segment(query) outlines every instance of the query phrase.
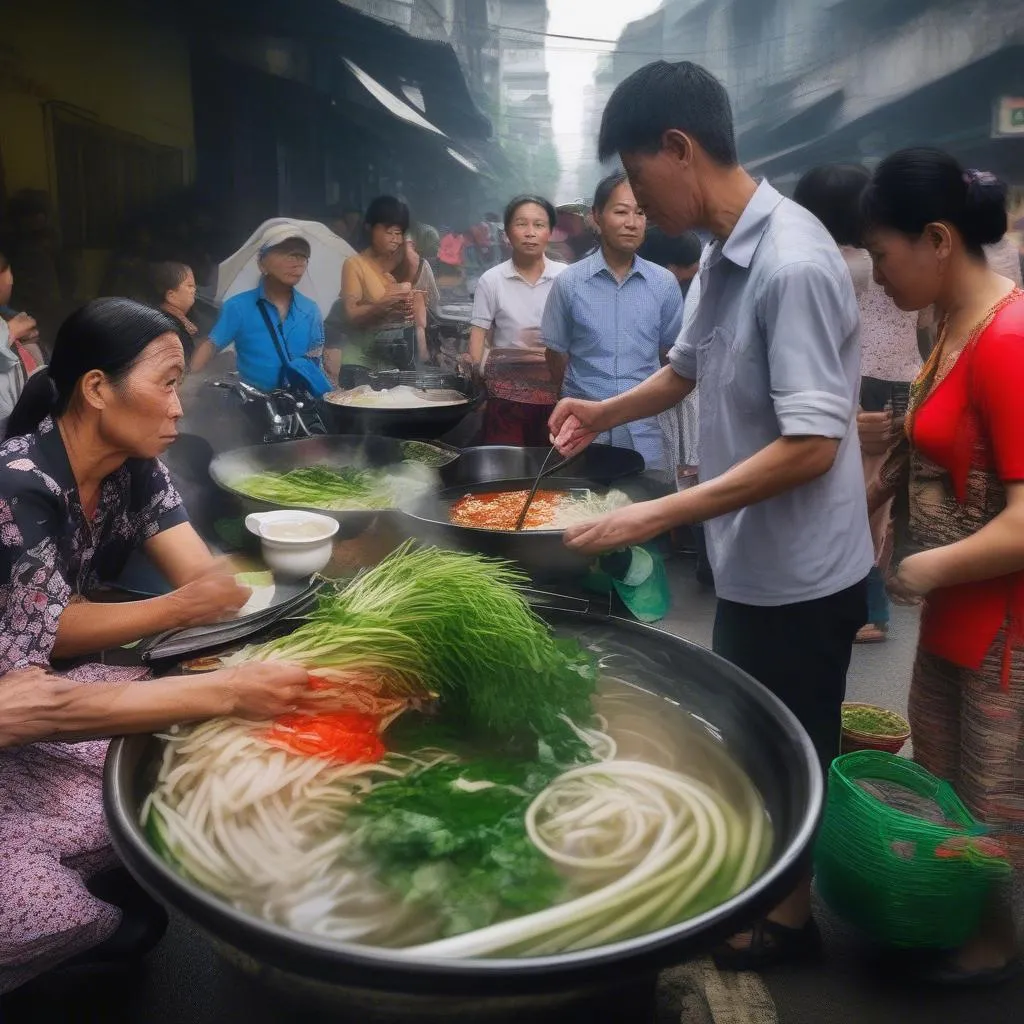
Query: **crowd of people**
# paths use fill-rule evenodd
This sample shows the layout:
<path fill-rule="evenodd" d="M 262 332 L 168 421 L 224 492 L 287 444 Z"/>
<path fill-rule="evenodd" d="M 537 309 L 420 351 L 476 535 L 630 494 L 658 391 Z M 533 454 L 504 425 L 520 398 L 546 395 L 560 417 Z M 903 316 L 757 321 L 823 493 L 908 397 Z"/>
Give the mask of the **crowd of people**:
<path fill-rule="evenodd" d="M 790 200 L 739 165 L 728 96 L 697 64 L 656 62 L 617 87 L 604 113 L 598 148 L 624 166 L 597 185 L 586 230 L 573 234 L 572 262 L 557 261 L 559 212 L 543 195 L 522 194 L 471 236 L 481 258 L 462 370 L 478 376 L 487 392 L 481 442 L 555 446 L 568 457 L 594 441 L 634 449 L 679 489 L 568 530 L 566 545 L 593 554 L 640 544 L 682 527 L 701 526 L 717 597 L 713 649 L 776 693 L 807 729 L 825 771 L 839 751 L 841 709 L 853 644 L 885 640 L 891 599 L 923 606 L 909 707 L 915 758 L 951 784 L 1024 867 L 1024 460 L 1024 303 L 1019 262 L 1005 261 L 1006 188 L 990 174 L 963 168 L 948 154 L 923 148 L 893 153 L 874 170 L 835 165 L 808 171 Z M 357 251 L 344 262 L 336 303 L 326 318 L 299 287 L 312 257 L 310 240 L 288 223 L 269 228 L 258 249 L 259 285 L 227 300 L 207 337 L 191 320 L 197 275 L 186 261 L 146 266 L 148 305 L 126 298 L 95 299 L 63 320 L 44 362 L 32 316 L 11 313 L 0 326 L 0 737 L 0 993 L 59 964 L 137 955 L 160 937 L 162 917 L 116 866 L 102 823 L 99 784 L 105 737 L 224 714 L 266 719 L 291 706 L 305 675 L 287 663 L 144 684 L 142 670 L 102 664 L 102 652 L 166 629 L 211 623 L 240 608 L 249 595 L 193 528 L 161 456 L 176 439 L 182 378 L 233 345 L 241 378 L 260 389 L 303 381 L 313 390 L 349 386 L 367 369 L 420 367 L 435 357 L 429 336 L 444 273 L 466 257 L 457 237 L 413 224 L 405 202 L 381 195 L 365 211 L 335 210 L 328 225 Z M 816 954 L 820 940 L 811 913 L 810 864 L 792 893 L 753 927 L 716 950 L 720 967 L 755 969 Z M 968 946 L 927 967 L 933 980 L 968 984 L 1003 979 L 1017 964 L 1018 950 L 1009 902 L 996 902 Z M 168 594 L 119 605 L 116 617 L 89 598 L 141 549 L 172 585 Z M 11 296 L 12 268 L 0 255 L 0 306 Z"/>

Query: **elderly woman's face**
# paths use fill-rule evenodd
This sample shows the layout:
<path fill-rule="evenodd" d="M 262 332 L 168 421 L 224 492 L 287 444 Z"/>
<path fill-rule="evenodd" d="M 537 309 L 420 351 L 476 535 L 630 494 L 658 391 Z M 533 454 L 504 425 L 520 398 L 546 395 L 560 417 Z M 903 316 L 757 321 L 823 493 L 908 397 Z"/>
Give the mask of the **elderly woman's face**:
<path fill-rule="evenodd" d="M 289 287 L 295 287 L 303 277 L 309 264 L 309 254 L 306 249 L 299 245 L 271 249 L 265 253 L 260 262 L 260 268 L 265 275 Z"/>
<path fill-rule="evenodd" d="M 87 401 L 98 410 L 101 436 L 114 450 L 130 453 L 130 457 L 153 458 L 163 453 L 177 438 L 177 424 L 183 413 L 177 392 L 186 369 L 182 342 L 176 334 L 169 332 L 153 340 L 143 351 L 125 377 L 115 384 L 100 373 L 94 390 L 86 379 Z"/>
<path fill-rule="evenodd" d="M 400 226 L 376 224 L 371 227 L 370 240 L 371 247 L 376 254 L 383 256 L 391 256 L 398 252 L 405 244 L 405 233 Z"/>

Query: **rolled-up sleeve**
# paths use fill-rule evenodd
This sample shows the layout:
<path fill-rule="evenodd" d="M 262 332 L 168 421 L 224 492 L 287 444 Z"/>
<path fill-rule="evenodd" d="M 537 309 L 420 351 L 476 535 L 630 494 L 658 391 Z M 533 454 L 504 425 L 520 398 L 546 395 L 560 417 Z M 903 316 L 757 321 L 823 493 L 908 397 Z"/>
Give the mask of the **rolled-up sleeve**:
<path fill-rule="evenodd" d="M 853 397 L 843 362 L 843 349 L 855 327 L 844 286 L 827 267 L 808 261 L 784 265 L 767 282 L 759 302 L 759 313 L 765 332 L 771 394 L 780 433 L 784 436 L 817 436 L 840 440 L 846 435 L 853 412 Z"/>
<path fill-rule="evenodd" d="M 493 326 L 497 311 L 497 296 L 492 277 L 485 273 L 479 280 L 475 289 L 471 320 L 471 325 L 488 331 Z"/>
<path fill-rule="evenodd" d="M 569 352 L 572 340 L 572 323 L 566 291 L 569 286 L 564 274 L 556 279 L 547 300 L 542 318 L 541 331 L 542 340 L 545 347 L 553 351 L 564 354 Z"/>

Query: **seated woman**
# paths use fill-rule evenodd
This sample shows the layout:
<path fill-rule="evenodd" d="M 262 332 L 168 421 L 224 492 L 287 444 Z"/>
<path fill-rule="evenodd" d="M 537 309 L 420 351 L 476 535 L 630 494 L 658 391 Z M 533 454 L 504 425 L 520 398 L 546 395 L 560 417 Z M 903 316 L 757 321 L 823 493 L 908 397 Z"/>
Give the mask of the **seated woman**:
<path fill-rule="evenodd" d="M 41 973 L 66 961 L 95 963 L 140 957 L 161 938 L 167 917 L 117 865 L 103 822 L 100 780 L 106 743 L 85 741 L 114 735 L 159 731 L 178 723 L 228 714 L 261 722 L 293 709 L 308 686 L 306 670 L 282 662 L 142 683 L 129 681 L 77 683 L 32 666 L 0 677 L 0 854 L 0 995 L 17 987 Z"/>
<path fill-rule="evenodd" d="M 402 201 L 390 196 L 381 196 L 373 200 L 367 209 L 364 226 L 368 245 L 361 253 L 346 260 L 342 268 L 341 295 L 345 317 L 345 329 L 336 342 L 332 339 L 325 353 L 325 369 L 329 377 L 337 377 L 343 387 L 351 387 L 358 381 L 354 368 L 411 370 L 428 359 L 426 340 L 426 306 L 423 289 L 414 287 L 409 272 L 406 236 L 409 226 L 409 209 Z"/>
<path fill-rule="evenodd" d="M 0 674 L 57 659 L 79 659 L 167 629 L 215 622 L 236 612 L 250 594 L 215 560 L 189 523 L 181 501 L 158 457 L 173 441 L 181 411 L 176 390 L 186 366 L 182 340 L 168 315 L 126 299 L 99 299 L 72 314 L 58 330 L 50 367 L 30 378 L 8 422 L 7 440 L 0 447 Z M 0 984 L 16 983 L 45 966 L 106 938 L 117 925 L 117 913 L 87 894 L 82 879 L 112 862 L 103 831 L 99 787 L 105 744 L 85 743 L 74 746 L 39 744 L 0 758 Z M 130 724 L 136 711 L 139 724 L 208 715 L 228 705 L 186 689 L 176 704 L 163 684 L 141 703 L 118 688 L 92 691 L 90 708 L 109 710 L 110 732 Z M 99 583 L 117 578 L 131 552 L 141 547 L 176 589 L 165 596 L 115 605 L 92 603 L 88 595 Z M 127 681 L 145 674 L 137 669 L 81 664 L 68 675 L 81 682 Z M 59 733 L 61 709 L 49 707 L 42 691 L 25 727 Z M 91 733 L 96 719 L 81 720 L 68 716 L 70 734 Z M 21 876 L 43 881 L 7 889 L 20 866 Z M 57 701 L 67 711 L 76 703 L 66 694 Z"/>

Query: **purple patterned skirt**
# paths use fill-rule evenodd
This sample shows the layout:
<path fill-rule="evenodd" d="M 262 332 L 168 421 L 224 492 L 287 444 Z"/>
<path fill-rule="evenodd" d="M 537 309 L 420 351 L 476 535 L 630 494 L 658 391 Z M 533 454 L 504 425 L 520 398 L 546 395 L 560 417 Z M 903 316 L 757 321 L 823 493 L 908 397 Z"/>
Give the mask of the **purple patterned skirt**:
<path fill-rule="evenodd" d="M 102 771 L 108 743 L 104 740 L 75 743 L 39 743 L 0 751 L 0 993 L 9 991 L 82 951 L 101 943 L 118 928 L 121 910 L 95 898 L 86 888 L 86 881 L 116 863 L 102 814 Z M 148 673 L 140 668 L 85 665 L 67 674 L 77 682 L 128 681 L 145 678 Z"/>

